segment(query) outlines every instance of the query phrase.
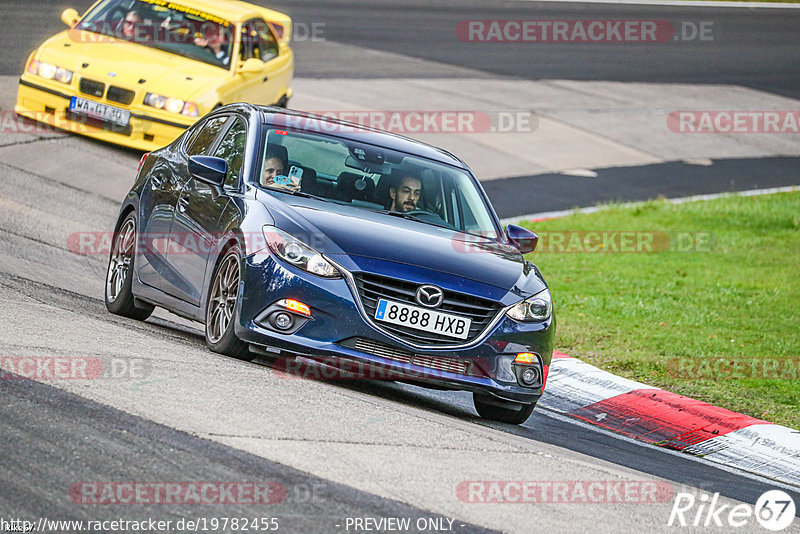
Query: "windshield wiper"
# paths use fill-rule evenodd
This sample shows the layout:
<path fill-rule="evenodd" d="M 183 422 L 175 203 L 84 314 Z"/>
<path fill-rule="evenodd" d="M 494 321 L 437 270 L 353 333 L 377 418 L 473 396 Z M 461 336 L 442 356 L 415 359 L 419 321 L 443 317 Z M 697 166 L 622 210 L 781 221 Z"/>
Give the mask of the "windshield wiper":
<path fill-rule="evenodd" d="M 378 213 L 406 219 L 411 220 L 419 221 L 421 220 L 412 215 L 407 214 L 402 212 L 398 212 L 389 210 L 371 210 Z"/>
<path fill-rule="evenodd" d="M 378 213 L 420 222 L 424 224 L 429 224 L 433 226 L 444 228 L 450 230 L 454 230 L 456 229 L 444 221 L 442 223 L 417 217 L 417 216 L 406 213 L 388 210 L 372 210 Z M 434 213 L 431 213 L 432 216 L 437 217 Z"/>
<path fill-rule="evenodd" d="M 310 198 L 325 201 L 331 200 L 326 198 L 317 196 L 306 192 L 300 191 L 296 191 L 287 189 L 273 188 L 267 188 L 267 190 L 272 191 L 279 192 L 292 195 L 297 196 L 304 198 Z"/>

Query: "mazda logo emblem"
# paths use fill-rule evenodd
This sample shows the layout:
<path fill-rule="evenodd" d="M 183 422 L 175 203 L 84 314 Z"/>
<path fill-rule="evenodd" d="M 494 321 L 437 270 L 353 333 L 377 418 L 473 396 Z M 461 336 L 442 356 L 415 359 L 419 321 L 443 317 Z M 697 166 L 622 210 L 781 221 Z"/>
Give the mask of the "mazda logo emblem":
<path fill-rule="evenodd" d="M 431 285 L 423 285 L 418 288 L 416 292 L 416 299 L 419 304 L 426 307 L 435 308 L 441 305 L 444 295 L 442 289 Z"/>

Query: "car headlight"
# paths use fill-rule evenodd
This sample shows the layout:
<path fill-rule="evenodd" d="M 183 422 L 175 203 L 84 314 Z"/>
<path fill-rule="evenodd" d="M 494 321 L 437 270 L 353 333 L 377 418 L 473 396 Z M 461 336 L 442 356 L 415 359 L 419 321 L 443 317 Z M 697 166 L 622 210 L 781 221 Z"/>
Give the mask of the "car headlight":
<path fill-rule="evenodd" d="M 507 315 L 513 319 L 523 322 L 538 322 L 546 320 L 551 316 L 552 310 L 552 299 L 549 290 L 547 289 L 529 298 L 522 301 L 511 308 L 507 311 Z"/>
<path fill-rule="evenodd" d="M 144 105 L 168 111 L 172 113 L 193 117 L 199 117 L 199 108 L 195 103 L 182 100 L 182 99 L 168 97 L 153 93 L 147 93 L 143 101 Z"/>
<path fill-rule="evenodd" d="M 271 251 L 285 261 L 315 275 L 328 278 L 341 278 L 341 273 L 319 253 L 291 235 L 273 226 L 263 226 L 263 232 L 268 245 Z"/>
<path fill-rule="evenodd" d="M 27 69 L 28 73 L 37 75 L 47 79 L 55 80 L 61 83 L 70 84 L 73 77 L 73 71 L 48 63 L 35 60 L 33 59 Z"/>

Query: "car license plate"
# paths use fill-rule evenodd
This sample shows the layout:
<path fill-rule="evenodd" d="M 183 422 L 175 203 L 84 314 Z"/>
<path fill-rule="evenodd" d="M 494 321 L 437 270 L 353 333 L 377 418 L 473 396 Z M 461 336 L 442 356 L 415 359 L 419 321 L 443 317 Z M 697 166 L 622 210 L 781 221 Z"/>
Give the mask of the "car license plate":
<path fill-rule="evenodd" d="M 375 319 L 382 321 L 428 332 L 461 339 L 467 339 L 471 323 L 471 319 L 396 302 L 380 299 L 375 314 Z"/>
<path fill-rule="evenodd" d="M 120 126 L 128 126 L 130 119 L 130 112 L 126 110 L 103 104 L 77 97 L 72 97 L 70 103 L 69 109 L 73 112 L 116 124 Z"/>

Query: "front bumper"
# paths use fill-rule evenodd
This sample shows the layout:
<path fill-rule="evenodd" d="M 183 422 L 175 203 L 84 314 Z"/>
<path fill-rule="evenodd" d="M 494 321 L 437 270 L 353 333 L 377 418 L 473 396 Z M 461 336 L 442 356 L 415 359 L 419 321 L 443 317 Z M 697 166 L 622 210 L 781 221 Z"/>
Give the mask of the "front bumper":
<path fill-rule="evenodd" d="M 94 100 L 86 95 L 80 94 L 74 86 L 50 82 L 26 74 L 21 77 L 15 109 L 17 114 L 48 125 L 54 128 L 90 137 L 107 142 L 146 151 L 156 150 L 172 142 L 189 126 L 195 122 L 196 118 L 177 116 L 159 117 L 139 109 L 135 106 L 125 106 L 111 102 L 98 101 L 102 103 L 130 111 L 131 115 L 128 127 L 124 128 L 81 116 L 74 115 L 69 112 L 70 99 L 74 96 Z"/>
<path fill-rule="evenodd" d="M 517 402 L 535 403 L 542 394 L 552 356 L 555 325 L 553 318 L 541 323 L 520 323 L 503 316 L 480 341 L 461 349 L 416 349 L 384 334 L 366 321 L 356 303 L 357 296 L 345 280 L 320 278 L 281 262 L 268 254 L 257 253 L 245 258 L 243 294 L 234 333 L 241 339 L 253 345 L 261 352 L 282 358 L 300 356 L 331 361 L 351 361 L 373 368 L 373 372 L 356 373 L 356 378 L 388 379 L 412 382 L 421 386 L 475 392 Z M 312 318 L 292 334 L 282 334 L 258 322 L 262 312 L 281 299 L 295 299 L 311 306 Z M 543 378 L 542 387 L 522 387 L 510 367 L 512 359 L 519 352 L 533 352 L 540 355 Z"/>

